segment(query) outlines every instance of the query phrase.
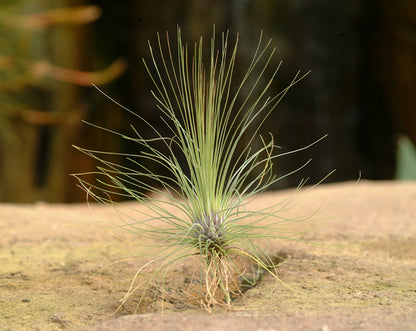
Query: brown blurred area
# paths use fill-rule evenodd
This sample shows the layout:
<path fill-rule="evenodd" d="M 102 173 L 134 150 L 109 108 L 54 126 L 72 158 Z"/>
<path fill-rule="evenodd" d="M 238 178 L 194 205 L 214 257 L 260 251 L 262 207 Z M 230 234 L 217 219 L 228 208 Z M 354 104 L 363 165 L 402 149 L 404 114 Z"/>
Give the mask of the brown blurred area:
<path fill-rule="evenodd" d="M 98 92 L 91 84 L 96 84 L 112 97 L 156 126 L 160 119 L 150 92 L 152 87 L 141 62 L 142 57 L 148 57 L 148 40 L 155 42 L 158 30 L 163 36 L 167 30 L 174 39 L 177 25 L 182 27 L 184 38 L 192 45 L 202 34 L 208 42 L 214 23 L 218 32 L 230 29 L 231 37 L 240 34 L 238 68 L 244 70 L 246 62 L 250 60 L 262 29 L 266 39 L 271 38 L 278 51 L 273 66 L 283 63 L 274 87 L 276 93 L 288 84 L 297 71 L 312 73 L 293 88 L 264 126 L 262 134 L 272 133 L 282 152 L 302 147 L 327 134 L 328 138 L 306 151 L 277 160 L 275 170 L 279 176 L 294 169 L 313 157 L 313 162 L 300 172 L 283 180 L 272 188 L 276 189 L 296 186 L 302 177 L 310 177 L 313 184 L 332 170 L 338 169 L 327 181 L 356 180 L 360 171 L 364 179 L 393 179 L 396 163 L 396 142 L 399 134 L 405 134 L 416 144 L 416 5 L 414 1 L 340 0 L 289 1 L 281 0 L 211 0 L 139 0 L 114 1 L 58 0 L 3 0 L 0 4 L 0 202 L 32 202 L 36 201 L 65 202 L 85 201 L 85 192 L 76 187 L 76 182 L 68 174 L 94 171 L 97 162 L 74 149 L 72 145 L 115 152 L 138 153 L 137 145 L 82 123 L 82 119 L 119 132 L 131 133 L 130 122 L 145 135 L 149 129 Z M 113 162 L 124 162 L 116 156 L 111 156 Z"/>

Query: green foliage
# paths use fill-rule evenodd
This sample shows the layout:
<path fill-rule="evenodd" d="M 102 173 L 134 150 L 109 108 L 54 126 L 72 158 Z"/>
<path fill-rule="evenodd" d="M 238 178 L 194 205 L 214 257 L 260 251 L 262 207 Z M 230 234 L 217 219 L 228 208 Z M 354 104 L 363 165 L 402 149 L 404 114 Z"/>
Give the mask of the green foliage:
<path fill-rule="evenodd" d="M 200 284 L 204 284 L 198 302 L 208 310 L 215 304 L 230 306 L 232 294 L 240 291 L 239 284 L 241 280 L 252 283 L 256 281 L 247 277 L 234 256 L 241 256 L 273 274 L 274 262 L 255 241 L 259 239 L 291 238 L 293 234 L 285 228 L 285 224 L 296 221 L 279 217 L 279 211 L 287 207 L 289 201 L 261 210 L 248 210 L 245 205 L 248 200 L 288 174 L 277 177 L 273 174 L 273 159 L 292 153 L 275 154 L 276 146 L 272 137 L 268 141 L 260 136 L 261 147 L 256 149 L 251 147 L 258 136 L 259 128 L 290 88 L 302 78 L 297 74 L 287 87 L 277 95 L 269 96 L 269 89 L 277 74 L 280 66 L 269 72 L 275 50 L 270 48 L 270 41 L 264 44 L 261 36 L 250 64 L 240 80 L 235 80 L 234 71 L 237 61 L 238 35 L 234 43 L 230 45 L 228 32 L 221 35 L 220 48 L 216 48 L 217 43 L 215 29 L 210 44 L 208 65 L 204 60 L 203 37 L 194 45 L 192 52 L 182 41 L 181 31 L 178 27 L 176 53 L 167 34 L 165 48 L 162 39 L 158 34 L 156 50 L 149 42 L 150 61 L 143 61 L 150 78 L 154 84 L 153 96 L 156 100 L 161 121 L 170 132 L 170 136 L 161 136 L 159 128 L 152 127 L 156 136 L 146 139 L 133 126 L 134 136 L 128 136 L 108 130 L 114 134 L 135 142 L 140 146 L 141 152 L 137 155 L 124 155 L 132 166 L 115 164 L 105 159 L 110 153 L 77 148 L 102 163 L 94 174 L 99 178 L 97 184 L 92 184 L 85 179 L 84 174 L 75 174 L 84 189 L 99 202 L 112 204 L 111 195 L 118 194 L 132 198 L 145 204 L 149 211 L 144 219 L 135 219 L 127 215 L 122 215 L 127 230 L 136 232 L 138 236 L 150 238 L 159 245 L 159 255 L 139 270 L 123 302 L 139 289 L 147 289 L 156 276 L 165 275 L 176 264 L 184 259 L 196 256 L 200 258 L 201 277 Z M 144 284 L 137 281 L 137 277 L 151 265 L 158 265 L 152 277 Z M 169 172 L 170 176 L 153 173 L 152 169 L 144 165 L 150 162 L 162 166 Z M 165 151 L 156 148 L 161 142 L 164 146 Z M 146 120 L 136 114 L 139 119 L 151 126 Z"/>
<path fill-rule="evenodd" d="M 397 163 L 396 170 L 395 179 L 400 180 L 416 180 L 416 149 L 411 140 L 407 136 L 403 135 L 398 138 L 397 157 Z"/>

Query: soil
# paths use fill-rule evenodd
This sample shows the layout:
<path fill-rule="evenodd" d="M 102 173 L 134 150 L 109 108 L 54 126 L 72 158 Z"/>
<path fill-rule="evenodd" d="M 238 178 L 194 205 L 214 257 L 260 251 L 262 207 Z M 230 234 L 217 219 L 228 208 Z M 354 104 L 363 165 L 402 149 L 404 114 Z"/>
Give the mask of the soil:
<path fill-rule="evenodd" d="M 215 306 L 210 314 L 184 297 L 184 284 L 191 277 L 193 260 L 175 266 L 164 280 L 164 289 L 170 295 L 161 295 L 158 285 L 150 288 L 138 310 L 136 295 L 115 313 L 137 270 L 147 262 L 149 251 L 143 249 L 144 239 L 133 233 L 122 232 L 119 226 L 123 220 L 118 216 L 121 211 L 136 218 L 145 207 L 135 202 L 122 203 L 116 208 L 91 204 L 59 205 L 40 203 L 32 205 L 0 204 L 0 330 L 187 330 L 411 330 L 416 328 L 416 182 L 378 182 L 363 181 L 323 185 L 297 194 L 289 209 L 282 211 L 282 215 L 291 218 L 307 215 L 313 215 L 307 223 L 295 223 L 299 231 L 298 241 L 280 240 L 268 243 L 267 249 L 271 254 L 282 257 L 277 269 L 279 281 L 266 273 L 261 282 L 234 298 L 231 311 Z M 251 207 L 260 209 L 285 199 L 292 194 L 293 190 L 264 193 L 251 203 Z"/>

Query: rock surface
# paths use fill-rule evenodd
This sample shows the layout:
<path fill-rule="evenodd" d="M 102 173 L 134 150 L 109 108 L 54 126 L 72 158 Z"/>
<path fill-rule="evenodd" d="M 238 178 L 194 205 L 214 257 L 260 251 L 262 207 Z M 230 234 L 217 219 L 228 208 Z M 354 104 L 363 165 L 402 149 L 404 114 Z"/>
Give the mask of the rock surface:
<path fill-rule="evenodd" d="M 234 300 L 231 313 L 217 307 L 209 314 L 179 296 L 191 266 L 185 263 L 173 268 L 166 278 L 166 290 L 173 294 L 170 300 L 154 294 L 146 298 L 135 315 L 137 297 L 133 298 L 114 315 L 120 299 L 124 296 L 136 271 L 149 257 L 140 247 L 143 240 L 134 233 L 120 234 L 120 213 L 136 216 L 144 207 L 134 202 L 124 203 L 117 207 L 118 215 L 112 207 L 91 205 L 52 205 L 40 203 L 33 205 L 0 204 L 0 330 L 135 330 L 139 329 L 150 330 L 409 330 L 416 328 L 416 182 L 375 182 L 361 181 L 324 185 L 298 194 L 288 210 L 282 211 L 282 216 L 293 218 L 314 213 L 307 228 L 301 222 L 299 230 L 308 230 L 298 236 L 301 241 L 279 240 L 268 244 L 268 250 L 289 258 L 276 269 L 281 282 L 266 275 L 262 282 Z M 282 201 L 292 194 L 291 190 L 265 193 L 251 203 L 250 208 L 261 208 Z"/>

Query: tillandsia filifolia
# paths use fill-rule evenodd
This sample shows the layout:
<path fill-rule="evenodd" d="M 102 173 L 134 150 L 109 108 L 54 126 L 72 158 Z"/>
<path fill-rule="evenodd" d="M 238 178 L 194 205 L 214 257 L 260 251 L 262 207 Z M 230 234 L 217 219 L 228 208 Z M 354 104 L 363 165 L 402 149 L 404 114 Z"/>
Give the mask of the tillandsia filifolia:
<path fill-rule="evenodd" d="M 276 146 L 272 136 L 268 141 L 259 134 L 259 129 L 289 89 L 303 77 L 298 73 L 283 91 L 273 96 L 267 95 L 280 67 L 280 63 L 272 70 L 271 65 L 275 49 L 270 47 L 271 41 L 264 43 L 261 34 L 248 68 L 237 79 L 234 70 L 237 60 L 238 34 L 233 43 L 229 43 L 229 32 L 222 33 L 218 41 L 214 27 L 210 42 L 208 61 L 204 63 L 204 49 L 202 36 L 193 48 L 182 42 L 181 29 L 177 28 L 177 48 L 173 46 L 167 32 L 166 39 L 157 34 L 157 48 L 153 48 L 149 41 L 150 61 L 143 60 L 147 72 L 154 85 L 152 94 L 156 101 L 161 122 L 170 134 L 166 136 L 155 126 L 109 97 L 114 102 L 134 115 L 154 132 L 154 138 L 145 138 L 134 126 L 132 136 L 110 131 L 141 146 L 141 152 L 136 155 L 113 153 L 125 157 L 132 166 L 120 165 L 106 160 L 105 156 L 112 153 L 77 148 L 97 160 L 101 164 L 94 174 L 102 177 L 94 184 L 87 182 L 82 174 L 75 175 L 84 189 L 97 200 L 104 203 L 112 203 L 110 194 L 120 194 L 144 203 L 149 211 L 143 219 L 137 219 L 125 214 L 126 225 L 140 237 L 150 238 L 158 248 L 158 254 L 137 272 L 123 303 L 134 293 L 141 292 L 139 305 L 158 275 L 164 279 L 173 266 L 189 258 L 199 258 L 199 289 L 193 292 L 197 301 L 208 310 L 215 304 L 230 307 L 232 297 L 241 293 L 240 283 L 257 281 L 246 274 L 247 265 L 238 262 L 239 256 L 275 276 L 272 259 L 258 243 L 258 239 L 291 238 L 285 224 L 292 221 L 279 216 L 279 211 L 285 207 L 283 203 L 260 210 L 247 210 L 246 201 L 263 191 L 280 179 L 289 175 L 275 176 L 273 172 L 273 159 L 296 151 L 279 154 L 274 153 Z M 151 277 L 145 283 L 136 279 L 150 266 L 154 267 Z M 148 163 L 164 168 L 169 174 L 154 173 Z M 164 151 L 159 150 L 154 143 L 162 143 Z M 252 147 L 257 138 L 257 148 Z"/>

